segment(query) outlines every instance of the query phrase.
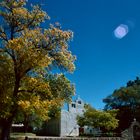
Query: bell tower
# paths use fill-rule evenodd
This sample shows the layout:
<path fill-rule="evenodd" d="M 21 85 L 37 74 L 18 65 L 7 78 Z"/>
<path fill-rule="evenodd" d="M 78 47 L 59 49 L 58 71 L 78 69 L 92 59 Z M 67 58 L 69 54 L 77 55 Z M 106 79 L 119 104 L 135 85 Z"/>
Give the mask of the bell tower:
<path fill-rule="evenodd" d="M 79 95 L 76 100 L 72 102 L 68 105 L 68 111 L 77 115 L 82 115 L 84 112 L 84 103 L 82 99 L 81 99 Z"/>

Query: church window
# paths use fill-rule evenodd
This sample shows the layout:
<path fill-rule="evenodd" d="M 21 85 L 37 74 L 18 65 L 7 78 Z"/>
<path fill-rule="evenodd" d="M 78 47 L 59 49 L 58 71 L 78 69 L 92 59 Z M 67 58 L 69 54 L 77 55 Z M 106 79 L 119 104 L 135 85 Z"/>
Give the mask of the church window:
<path fill-rule="evenodd" d="M 74 104 L 71 105 L 73 106 L 71 107 L 76 108 L 76 105 Z"/>
<path fill-rule="evenodd" d="M 78 101 L 78 104 L 81 104 L 81 101 Z"/>
<path fill-rule="evenodd" d="M 90 128 L 90 134 L 92 134 L 92 130 Z"/>

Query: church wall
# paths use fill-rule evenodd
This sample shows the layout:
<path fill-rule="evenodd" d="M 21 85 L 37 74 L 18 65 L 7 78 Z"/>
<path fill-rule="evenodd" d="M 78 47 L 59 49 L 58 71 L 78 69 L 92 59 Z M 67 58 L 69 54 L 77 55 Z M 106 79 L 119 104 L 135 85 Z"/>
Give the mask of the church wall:
<path fill-rule="evenodd" d="M 78 116 L 76 114 L 68 112 L 69 111 L 64 111 L 64 109 L 61 113 L 61 134 L 59 135 L 64 136 L 79 136 L 79 128 L 77 126 L 76 116 Z"/>
<path fill-rule="evenodd" d="M 79 136 L 79 128 L 77 122 L 77 115 L 82 115 L 84 110 L 84 103 L 78 96 L 78 99 L 74 101 L 70 104 L 67 106 L 69 107 L 68 110 L 61 110 L 61 112 L 60 119 L 58 119 L 52 120 L 47 123 L 47 135 L 54 136 Z"/>

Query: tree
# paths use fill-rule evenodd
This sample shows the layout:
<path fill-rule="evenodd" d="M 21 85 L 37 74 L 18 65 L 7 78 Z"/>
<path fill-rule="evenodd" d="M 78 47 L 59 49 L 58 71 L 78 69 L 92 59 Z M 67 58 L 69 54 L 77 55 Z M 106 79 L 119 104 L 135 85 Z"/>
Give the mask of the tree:
<path fill-rule="evenodd" d="M 140 80 L 137 76 L 136 79 L 137 80 L 129 81 L 128 81 L 125 87 L 121 87 L 120 89 L 114 91 L 112 95 L 110 95 L 103 100 L 103 101 L 106 105 L 105 106 L 105 110 L 119 109 L 117 110 L 119 110 L 117 114 L 117 118 L 119 121 L 119 126 L 116 131 L 119 132 L 120 132 L 129 127 L 134 118 L 136 118 L 139 122 L 140 120 L 140 114 L 139 116 L 140 110 L 139 112 L 140 106 Z"/>
<path fill-rule="evenodd" d="M 83 115 L 84 116 L 78 116 L 77 121 L 78 119 L 78 123 L 81 127 L 86 126 L 92 126 L 94 128 L 101 128 L 103 130 L 111 130 L 115 129 L 118 125 L 118 120 L 115 118 L 117 110 L 107 111 L 103 111 L 97 110 L 93 108 L 89 105 L 88 106 L 87 104 L 86 109 Z"/>
<path fill-rule="evenodd" d="M 72 73 L 75 69 L 74 62 L 76 58 L 72 54 L 69 50 L 69 42 L 73 36 L 73 33 L 70 31 L 63 31 L 59 26 L 51 25 L 46 29 L 40 28 L 40 24 L 49 18 L 46 12 L 42 11 L 38 5 L 32 6 L 31 10 L 27 9 L 26 4 L 26 0 L 3 0 L 0 4 L 0 16 L 2 23 L 0 27 L 0 37 L 1 41 L 0 52 L 0 114 L 0 125 L 2 129 L 1 139 L 6 140 L 9 138 L 10 130 L 12 123 L 18 112 L 22 113 L 27 121 L 30 115 L 35 115 L 43 120 L 49 119 L 49 115 L 52 109 L 60 107 L 64 101 L 70 101 L 71 97 L 74 92 L 74 86 L 64 75 L 60 73 L 52 74 L 53 69 L 65 71 Z"/>
<path fill-rule="evenodd" d="M 50 111 L 46 113 L 48 114 L 47 115 L 43 117 L 48 117 L 49 118 L 44 118 L 45 122 L 46 121 L 51 118 L 58 117 L 59 117 L 60 110 L 61 104 L 63 104 L 64 101 L 61 101 L 64 100 L 67 102 L 69 102 L 71 100 L 71 96 L 74 91 L 74 86 L 70 84 L 70 81 L 62 74 L 56 75 L 50 74 L 45 76 L 45 82 L 49 83 L 49 87 L 51 92 L 51 97 L 46 97 L 51 101 L 55 100 L 54 101 L 56 102 L 50 102 L 51 105 L 48 110 Z M 44 115 L 44 113 L 47 108 L 44 108 L 39 111 L 44 111 L 42 112 L 38 112 L 38 111 L 36 108 L 35 110 L 36 104 L 34 100 L 27 109 L 24 109 L 25 106 L 27 106 L 23 104 L 23 109 L 20 105 L 20 109 L 16 115 L 15 120 L 15 122 L 23 122 L 24 124 L 24 132 L 27 132 L 28 128 L 29 125 L 35 127 L 39 125 L 39 126 L 43 123 L 40 118 L 41 117 L 43 116 L 40 115 Z M 45 91 L 40 90 L 41 94 L 42 94 L 41 96 L 43 99 L 46 95 Z M 29 101 L 31 97 L 28 95 L 26 99 L 26 101 Z M 32 89 L 30 88 L 34 88 L 33 86 L 29 88 Z M 37 89 L 38 91 L 38 87 L 37 85 Z M 45 89 L 46 91 L 48 90 L 46 89 Z M 26 86 L 27 88 L 27 85 Z"/>

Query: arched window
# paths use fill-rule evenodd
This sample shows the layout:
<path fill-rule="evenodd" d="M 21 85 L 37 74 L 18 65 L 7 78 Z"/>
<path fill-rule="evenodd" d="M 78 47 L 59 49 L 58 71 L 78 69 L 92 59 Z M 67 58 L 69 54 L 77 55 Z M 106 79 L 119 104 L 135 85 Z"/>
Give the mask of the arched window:
<path fill-rule="evenodd" d="M 83 103 L 79 100 L 78 103 L 79 104 Z"/>

